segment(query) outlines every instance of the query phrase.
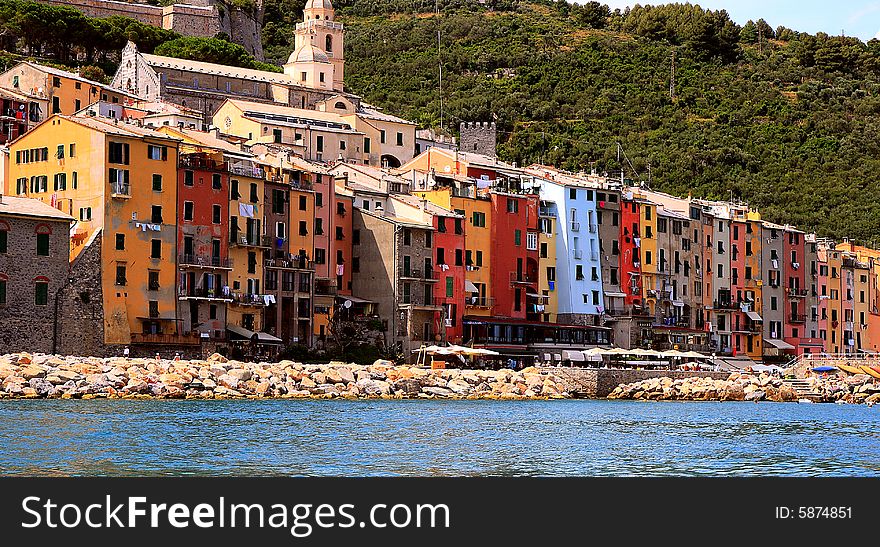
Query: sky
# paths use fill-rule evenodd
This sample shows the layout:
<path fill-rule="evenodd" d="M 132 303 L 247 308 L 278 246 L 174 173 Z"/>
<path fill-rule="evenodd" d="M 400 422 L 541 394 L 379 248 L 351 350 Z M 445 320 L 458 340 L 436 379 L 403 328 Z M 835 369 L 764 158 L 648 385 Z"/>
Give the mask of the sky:
<path fill-rule="evenodd" d="M 734 21 L 741 25 L 751 19 L 756 20 L 763 18 L 774 28 L 780 25 L 799 31 L 813 34 L 820 31 L 833 35 L 843 34 L 857 37 L 865 41 L 875 38 L 880 39 L 880 0 L 700 0 L 691 2 L 707 9 L 725 9 Z M 660 4 L 683 0 L 633 2 L 625 0 L 598 0 L 614 9 L 641 4 Z M 587 0 L 575 0 L 583 4 Z"/>

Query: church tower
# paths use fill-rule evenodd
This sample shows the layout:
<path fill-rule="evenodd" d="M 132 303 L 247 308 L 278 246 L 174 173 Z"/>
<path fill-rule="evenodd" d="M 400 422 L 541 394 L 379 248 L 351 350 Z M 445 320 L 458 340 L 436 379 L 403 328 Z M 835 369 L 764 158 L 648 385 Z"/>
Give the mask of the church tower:
<path fill-rule="evenodd" d="M 304 21 L 297 24 L 295 34 L 295 49 L 284 68 L 285 73 L 291 76 L 296 83 L 310 87 L 343 91 L 344 69 L 344 32 L 343 25 L 335 21 L 335 11 L 330 0 L 308 0 L 304 9 Z"/>

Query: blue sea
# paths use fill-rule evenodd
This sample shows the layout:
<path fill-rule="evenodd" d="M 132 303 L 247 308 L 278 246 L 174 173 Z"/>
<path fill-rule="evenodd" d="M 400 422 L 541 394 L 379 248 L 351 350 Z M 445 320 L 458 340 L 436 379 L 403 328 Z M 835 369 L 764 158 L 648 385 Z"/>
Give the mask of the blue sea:
<path fill-rule="evenodd" d="M 49 476 L 182 476 L 187 475 L 294 476 L 880 476 L 880 408 L 854 405 L 710 402 L 645 402 L 590 400 L 536 401 L 233 400 L 223 401 L 153 400 L 0 400 L 0 475 Z"/>

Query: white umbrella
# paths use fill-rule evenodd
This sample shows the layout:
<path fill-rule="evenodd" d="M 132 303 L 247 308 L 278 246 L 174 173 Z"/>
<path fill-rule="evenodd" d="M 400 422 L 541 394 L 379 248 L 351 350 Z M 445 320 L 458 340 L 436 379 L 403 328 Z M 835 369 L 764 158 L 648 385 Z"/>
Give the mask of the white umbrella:
<path fill-rule="evenodd" d="M 611 348 L 613 349 L 605 350 L 605 355 L 627 355 L 631 353 L 629 352 L 631 351 L 620 348 Z"/>
<path fill-rule="evenodd" d="M 680 358 L 687 357 L 686 353 L 675 350 L 667 350 L 669 351 L 665 351 L 660 354 L 664 357 L 669 358 Z"/>
<path fill-rule="evenodd" d="M 592 348 L 587 350 L 582 353 L 587 356 L 600 356 L 604 355 L 608 353 L 608 352 L 609 351 L 602 348 L 595 347 L 597 348 Z"/>
<path fill-rule="evenodd" d="M 631 355 L 642 356 L 659 356 L 662 354 L 655 350 L 648 350 L 640 348 L 636 348 L 627 352 Z"/>
<path fill-rule="evenodd" d="M 691 358 L 698 358 L 707 359 L 710 357 L 694 351 L 688 351 L 683 354 L 684 357 Z"/>

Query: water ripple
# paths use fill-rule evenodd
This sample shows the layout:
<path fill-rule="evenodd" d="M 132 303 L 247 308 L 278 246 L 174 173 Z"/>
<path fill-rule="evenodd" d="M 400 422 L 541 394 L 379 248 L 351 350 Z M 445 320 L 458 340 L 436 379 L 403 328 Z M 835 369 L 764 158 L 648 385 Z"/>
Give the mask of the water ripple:
<path fill-rule="evenodd" d="M 3 401 L 0 405 L 0 474 L 34 476 L 148 475 L 450 476 L 880 476 L 880 412 L 863 406 L 731 403 L 595 401 L 509 402 L 475 401 L 52 401 Z"/>

